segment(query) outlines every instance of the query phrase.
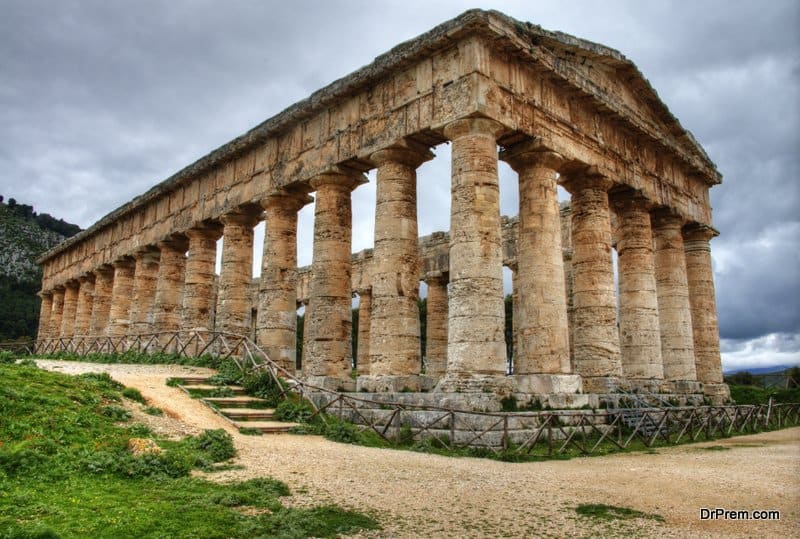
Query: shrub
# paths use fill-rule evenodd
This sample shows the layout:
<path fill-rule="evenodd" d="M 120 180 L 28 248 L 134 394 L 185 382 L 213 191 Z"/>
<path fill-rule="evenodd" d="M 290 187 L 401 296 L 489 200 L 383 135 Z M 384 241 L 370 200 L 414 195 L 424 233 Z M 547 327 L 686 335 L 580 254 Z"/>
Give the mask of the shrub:
<path fill-rule="evenodd" d="M 138 402 L 142 404 L 146 404 L 146 400 L 138 389 L 131 387 L 126 387 L 122 392 L 123 396 L 131 400 Z"/>
<path fill-rule="evenodd" d="M 232 438 L 224 429 L 216 429 L 212 430 L 206 430 L 201 434 L 190 439 L 190 446 L 201 452 L 213 462 L 219 462 L 233 458 L 236 454 L 236 450 L 233 444 Z"/>
<path fill-rule="evenodd" d="M 115 421 L 126 421 L 130 419 L 131 415 L 129 411 L 124 408 L 120 406 L 114 405 L 105 405 L 100 410 L 101 414 L 106 416 L 110 418 Z"/>
<path fill-rule="evenodd" d="M 7 351 L 0 351 L 0 364 L 14 364 L 17 358 L 17 355 L 11 352 Z"/>
<path fill-rule="evenodd" d="M 162 409 L 158 407 L 148 406 L 143 409 L 144 412 L 150 415 L 157 416 L 161 416 L 163 415 L 163 411 Z"/>
<path fill-rule="evenodd" d="M 312 406 L 306 401 L 296 402 L 288 400 L 285 400 L 278 405 L 275 410 L 274 417 L 281 421 L 286 421 L 303 423 L 307 423 L 310 419 L 314 412 Z"/>

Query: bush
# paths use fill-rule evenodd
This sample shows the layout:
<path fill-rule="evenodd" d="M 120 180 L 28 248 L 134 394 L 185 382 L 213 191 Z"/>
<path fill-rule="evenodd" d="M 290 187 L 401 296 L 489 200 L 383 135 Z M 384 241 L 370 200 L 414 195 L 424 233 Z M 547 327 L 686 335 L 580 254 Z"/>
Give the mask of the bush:
<path fill-rule="evenodd" d="M 277 406 L 282 396 L 286 390 L 283 385 L 276 382 L 269 372 L 262 370 L 246 372 L 241 379 L 241 384 L 249 394 L 267 400 L 271 406 Z"/>
<path fill-rule="evenodd" d="M 312 406 L 306 401 L 296 402 L 288 400 L 285 400 L 278 405 L 275 410 L 274 417 L 280 421 L 287 421 L 292 422 L 307 423 L 314 413 Z"/>
<path fill-rule="evenodd" d="M 138 389 L 130 387 L 126 387 L 122 392 L 123 397 L 125 397 L 131 400 L 138 402 L 142 404 L 146 404 L 146 400 Z"/>
<path fill-rule="evenodd" d="M 120 406 L 114 405 L 105 405 L 100 410 L 101 414 L 106 416 L 110 418 L 115 421 L 126 421 L 130 419 L 131 415 L 129 411 L 124 408 Z"/>
<path fill-rule="evenodd" d="M 0 364 L 11 364 L 16 363 L 17 355 L 11 352 L 7 351 L 0 351 Z"/>
<path fill-rule="evenodd" d="M 162 409 L 158 407 L 148 406 L 143 409 L 143 411 L 147 414 L 155 416 L 161 416 L 163 415 L 163 411 Z"/>
<path fill-rule="evenodd" d="M 216 429 L 212 430 L 206 430 L 201 434 L 195 437 L 189 439 L 191 447 L 201 452 L 210 459 L 210 461 L 215 463 L 230 459 L 236 456 L 236 450 L 233 444 L 232 438 L 224 429 Z"/>

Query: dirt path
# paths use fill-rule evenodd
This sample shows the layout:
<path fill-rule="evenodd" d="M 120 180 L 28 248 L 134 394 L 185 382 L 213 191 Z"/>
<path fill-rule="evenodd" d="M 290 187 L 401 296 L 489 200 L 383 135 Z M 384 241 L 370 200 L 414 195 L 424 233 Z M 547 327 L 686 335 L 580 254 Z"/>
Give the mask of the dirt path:
<path fill-rule="evenodd" d="M 164 385 L 165 378 L 179 374 L 209 372 L 204 369 L 170 366 L 103 365 L 71 362 L 38 361 L 45 368 L 71 373 L 92 371 L 107 372 L 123 384 L 138 388 L 151 404 L 165 410 L 167 417 L 157 429 L 166 434 L 188 434 L 204 428 L 225 428 L 232 434 L 240 456 L 236 460 L 246 468 L 215 474 L 212 479 L 241 479 L 268 474 L 287 483 L 295 494 L 287 503 L 316 505 L 329 502 L 371 513 L 383 524 L 383 530 L 362 537 L 520 537 L 608 536 L 633 537 L 800 537 L 800 428 L 658 450 L 656 454 L 634 453 L 538 463 L 512 464 L 482 459 L 450 458 L 404 451 L 376 449 L 334 443 L 318 437 L 289 435 L 245 436 L 234 431 L 227 422 L 179 390 Z M 602 521 L 576 515 L 574 508 L 581 503 L 605 503 L 664 516 L 664 523 L 649 519 Z M 700 521 L 699 509 L 718 507 L 733 510 L 779 510 L 781 521 Z"/>

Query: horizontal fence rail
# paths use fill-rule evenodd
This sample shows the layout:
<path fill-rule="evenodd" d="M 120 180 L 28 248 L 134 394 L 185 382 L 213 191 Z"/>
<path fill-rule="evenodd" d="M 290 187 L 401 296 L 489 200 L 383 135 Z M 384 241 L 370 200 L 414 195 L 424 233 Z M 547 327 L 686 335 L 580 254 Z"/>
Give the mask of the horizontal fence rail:
<path fill-rule="evenodd" d="M 235 362 L 240 369 L 264 370 L 284 388 L 282 398 L 293 394 L 309 402 L 313 408 L 312 420 L 317 417 L 326 422 L 333 416 L 374 432 L 387 441 L 426 441 L 432 446 L 446 449 L 477 447 L 498 453 L 551 456 L 569 453 L 588 455 L 612 449 L 648 448 L 757 432 L 800 425 L 800 403 L 785 404 L 667 407 L 515 412 L 484 412 L 370 399 L 309 384 L 273 362 L 257 344 L 245 336 L 211 331 L 194 330 L 109 337 L 81 336 L 38 340 L 35 349 L 36 354 L 55 354 L 62 352 L 84 355 L 95 353 L 120 353 L 173 354 L 186 357 L 197 357 L 206 354 Z"/>

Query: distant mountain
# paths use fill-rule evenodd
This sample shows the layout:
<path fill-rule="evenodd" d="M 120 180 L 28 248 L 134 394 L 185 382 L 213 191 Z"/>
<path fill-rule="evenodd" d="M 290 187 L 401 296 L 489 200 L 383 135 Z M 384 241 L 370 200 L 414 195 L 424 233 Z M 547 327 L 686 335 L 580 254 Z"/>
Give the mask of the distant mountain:
<path fill-rule="evenodd" d="M 35 336 L 39 313 L 39 299 L 36 295 L 40 287 L 42 274 L 35 260 L 47 250 L 80 231 L 80 227 L 55 218 L 48 214 L 37 214 L 31 205 L 17 203 L 12 197 L 6 202 L 0 195 L 0 341 L 10 339 Z"/>
<path fill-rule="evenodd" d="M 764 374 L 781 373 L 793 367 L 792 365 L 779 365 L 775 366 L 756 368 L 744 368 L 726 371 L 724 371 L 724 375 L 728 375 L 735 374 L 741 372 L 748 372 L 755 375 Z"/>

